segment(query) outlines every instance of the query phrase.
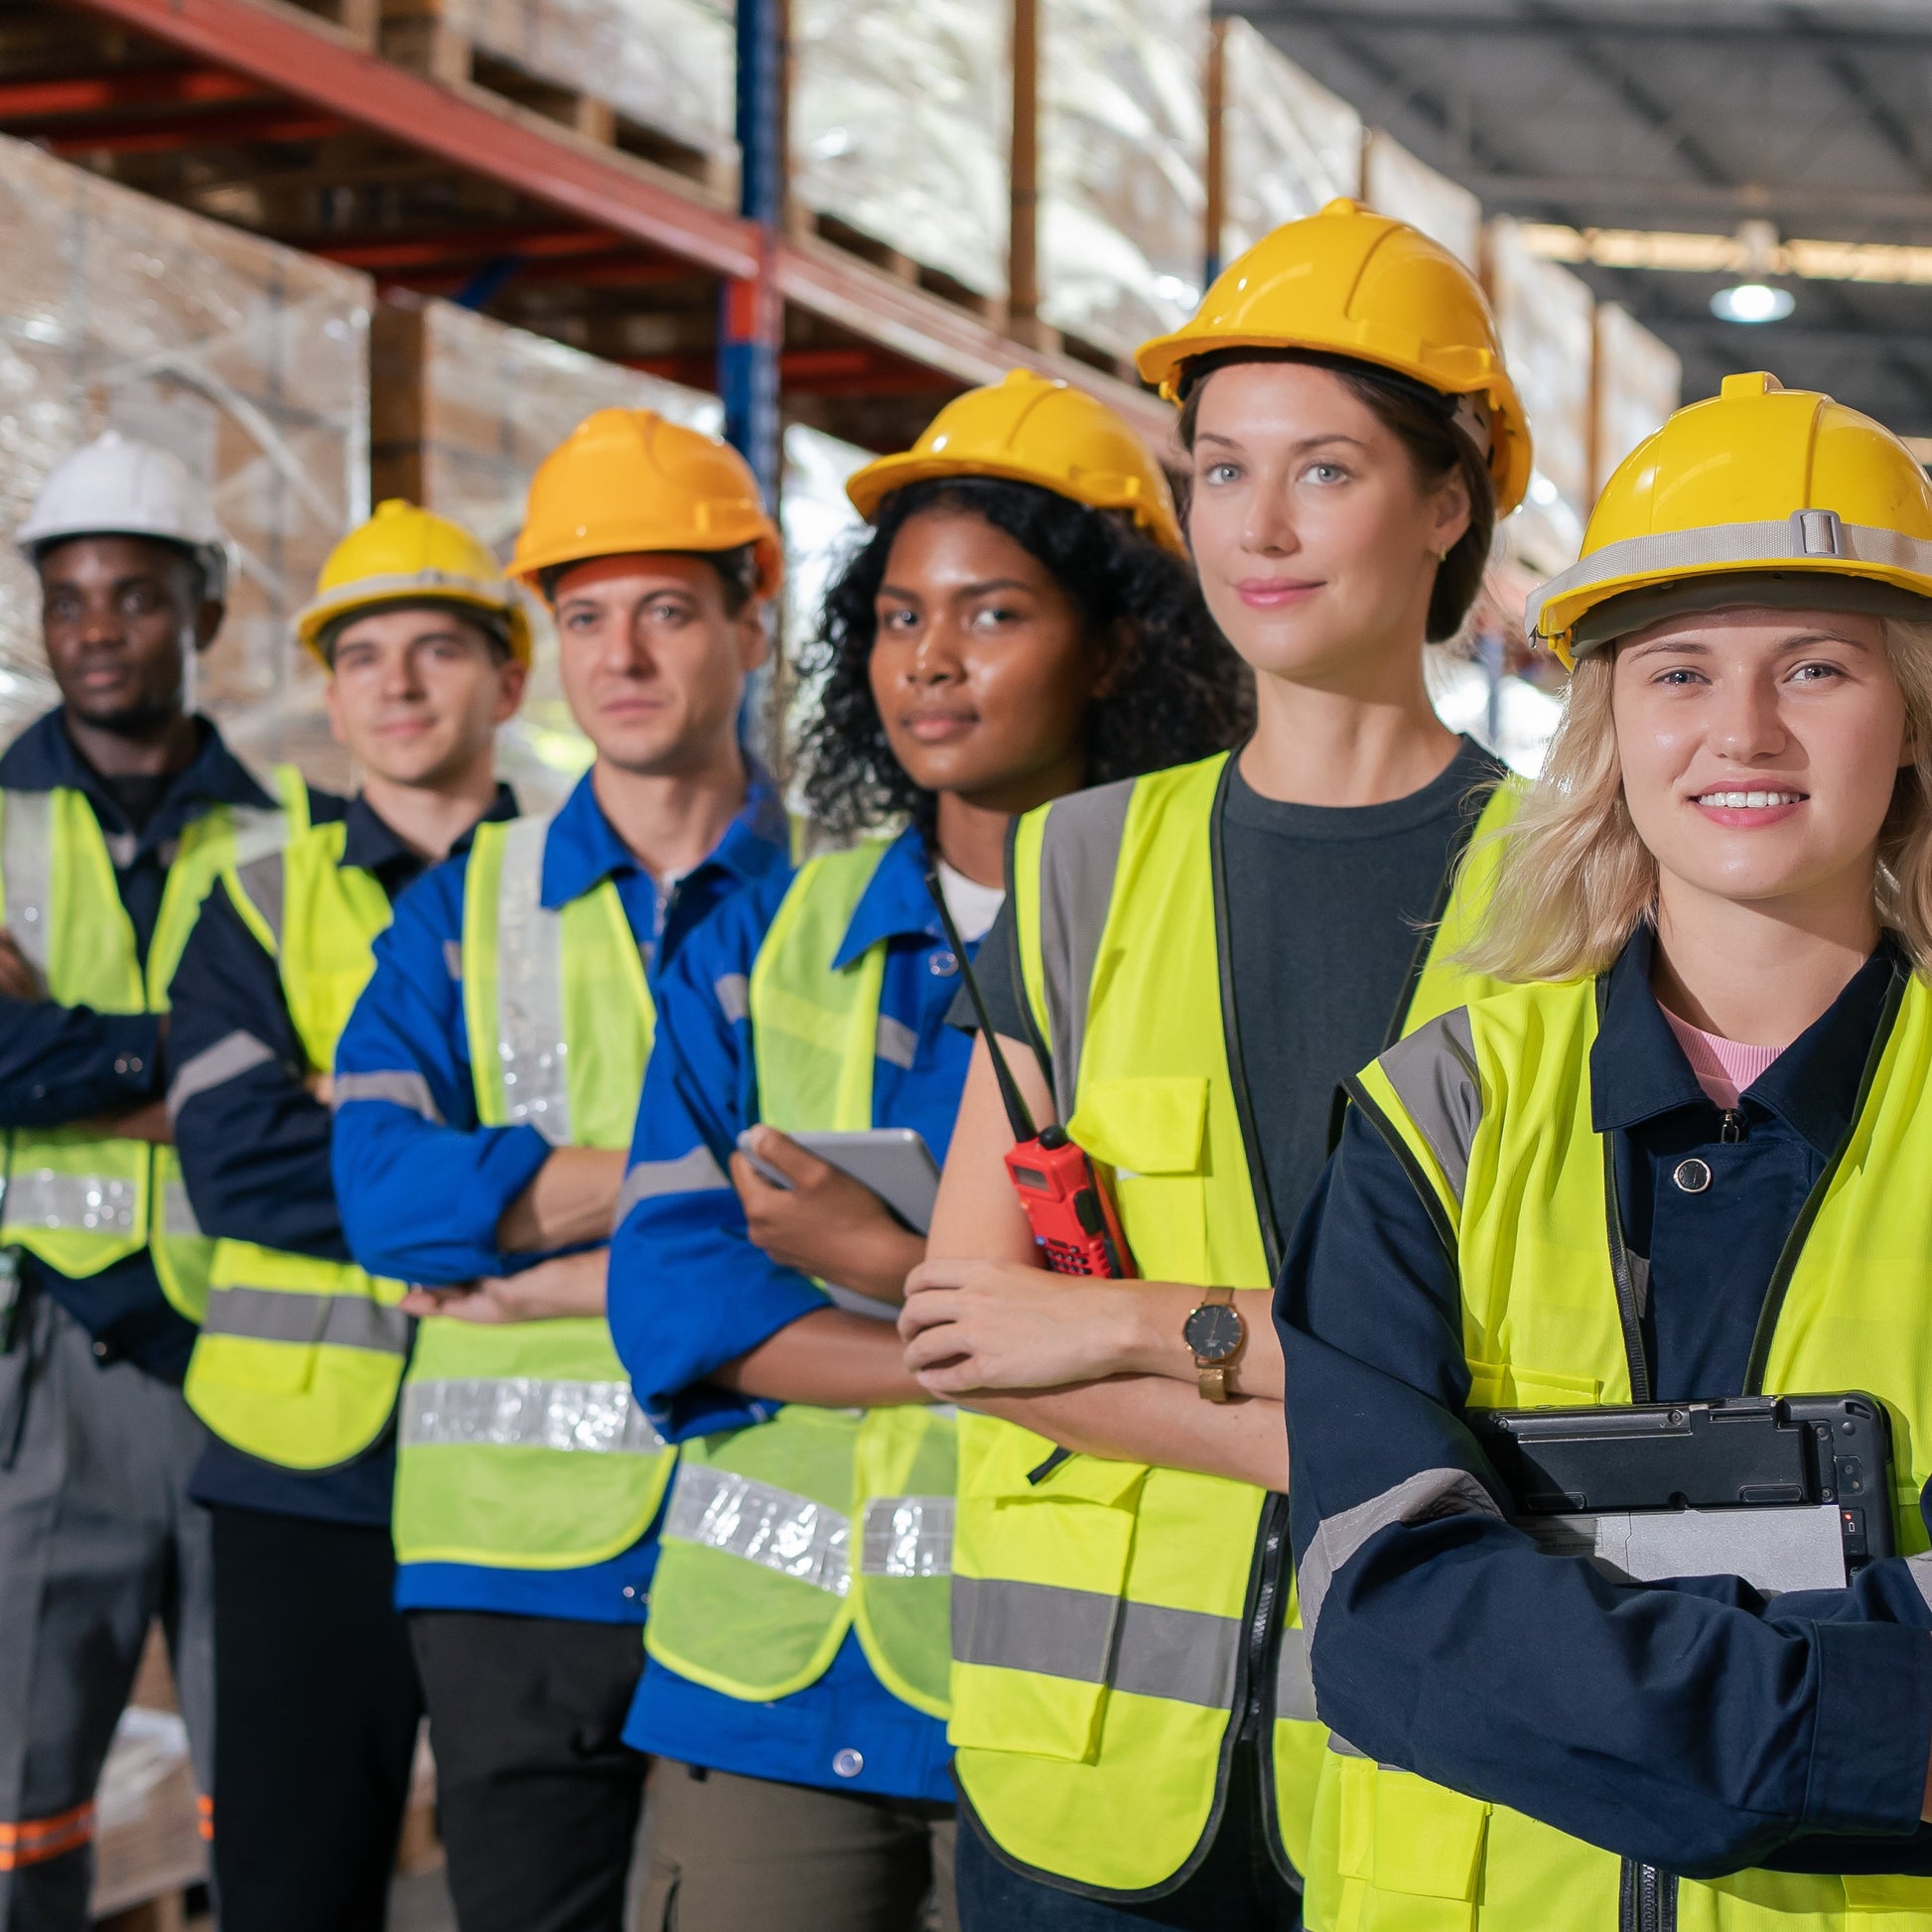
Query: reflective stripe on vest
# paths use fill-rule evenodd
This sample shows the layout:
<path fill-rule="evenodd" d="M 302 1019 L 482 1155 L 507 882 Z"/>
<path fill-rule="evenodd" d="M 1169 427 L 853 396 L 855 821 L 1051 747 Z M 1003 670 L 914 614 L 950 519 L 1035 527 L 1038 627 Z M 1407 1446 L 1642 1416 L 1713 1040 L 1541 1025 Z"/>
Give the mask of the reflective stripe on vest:
<path fill-rule="evenodd" d="M 309 1472 L 350 1461 L 378 1440 L 389 1423 L 409 1346 L 411 1322 L 399 1310 L 404 1284 L 372 1278 L 358 1267 L 224 1239 L 214 1244 L 207 1309 L 184 1385 L 187 1402 L 219 1438 L 254 1457 Z M 373 970 L 373 941 L 390 923 L 390 903 L 381 886 L 367 872 L 344 864 L 347 825 L 339 821 L 309 828 L 280 849 L 236 865 L 224 879 L 235 911 L 276 964 L 285 1001 L 311 1071 L 328 1072 L 349 1012 Z M 269 1051 L 247 1035 L 235 1035 L 179 1070 L 169 1095 L 172 1112 L 260 1064 Z"/>
<path fill-rule="evenodd" d="M 307 824 L 308 794 L 299 772 L 284 766 L 274 774 L 280 809 L 215 805 L 185 826 L 167 876 L 145 963 L 140 958 L 104 834 L 85 795 L 72 789 L 0 792 L 0 916 L 56 1003 L 117 1015 L 166 1012 L 170 984 L 205 895 L 220 872 L 241 857 L 274 850 Z M 198 1231 L 173 1148 L 63 1127 L 14 1130 L 6 1136 L 4 1166 L 11 1178 L 0 1208 L 0 1244 L 17 1244 L 69 1277 L 86 1277 L 147 1248 L 163 1291 L 177 1311 L 198 1321 L 205 1306 L 212 1245 Z"/>
<path fill-rule="evenodd" d="M 792 1694 L 822 1676 L 851 1628 L 882 1683 L 902 1701 L 935 1717 L 945 1714 L 949 1676 L 948 1593 L 952 1553 L 955 1420 L 952 1412 L 921 1407 L 845 1412 L 788 1404 L 774 1419 L 688 1448 L 667 1518 L 646 1638 L 651 1655 L 681 1674 L 742 1700 L 766 1701 Z M 842 969 L 833 969 L 854 914 L 888 847 L 875 844 L 813 860 L 799 872 L 773 919 L 747 983 L 732 980 L 716 988 L 722 1009 L 749 1016 L 763 1119 L 786 1132 L 873 1128 L 875 1059 L 903 1055 L 905 1043 L 879 1010 L 887 944 L 882 940 Z M 698 1185 L 716 1167 L 694 1154 L 631 1177 L 636 1198 L 667 1184 Z M 858 1568 L 853 1568 L 854 1517 L 859 1521 Z"/>
<path fill-rule="evenodd" d="M 1402 1158 L 1457 1258 L 1471 1406 L 1546 1407 L 1630 1402 L 1631 1382 L 1607 1241 L 1603 1142 L 1592 1127 L 1588 1054 L 1596 1036 L 1596 987 L 1586 981 L 1513 987 L 1424 1030 L 1359 1075 L 1355 1096 Z M 1923 1314 L 1932 1257 L 1932 1113 L 1922 1101 L 1932 1077 L 1932 988 L 1902 975 L 1868 1068 L 1859 1120 L 1807 1205 L 1814 1210 L 1771 1284 L 1768 1341 L 1747 1380 L 1747 1392 L 1865 1389 L 1885 1403 L 1899 1455 L 1892 1504 L 1896 1549 L 1922 1571 L 1928 1540 L 1917 1499 L 1932 1470 L 1932 1331 Z M 1309 1874 L 1311 1924 L 1452 1923 L 1471 1932 L 1529 1932 L 1547 1925 L 1615 1925 L 1625 1878 L 1616 1858 L 1502 1806 L 1490 1806 L 1358 1756 L 1331 1755 L 1320 1780 L 1321 1835 L 1336 1856 Z M 1932 1924 L 1932 1878 L 1747 1870 L 1708 1883 L 1664 1878 L 1664 1922 L 1719 1932 L 1838 1932 L 1873 1924 Z M 1374 1523 L 1496 1508 L 1487 1491 L 1461 1471 L 1429 1472 L 1318 1527 L 1304 1566 L 1318 1646 L 1320 1597 Z M 1507 1095 L 1507 1106 L 1485 1108 L 1484 1095 Z"/>
<path fill-rule="evenodd" d="M 394 1535 L 401 1562 L 449 1562 L 531 1571 L 577 1568 L 609 1560 L 635 1544 L 656 1514 L 675 1461 L 637 1407 L 603 1316 L 484 1325 L 440 1316 L 422 1320 L 403 1391 Z M 655 1019 L 641 956 L 615 885 L 608 880 L 558 908 L 542 903 L 543 861 L 551 817 L 481 825 L 467 861 L 460 977 L 478 1118 L 483 1126 L 533 1125 L 551 1144 L 622 1149 L 628 1146 Z M 402 1098 L 401 1087 L 368 1096 Z"/>
<path fill-rule="evenodd" d="M 484 1445 L 495 1448 L 536 1448 L 570 1453 L 654 1455 L 667 1446 L 643 1412 L 627 1383 L 499 1378 L 410 1382 L 405 1391 L 400 1420 L 400 1441 L 407 1446 Z"/>
<path fill-rule="evenodd" d="M 1261 1633 L 1276 1649 L 1247 1655 L 1242 1618 L 1264 1557 L 1264 1522 L 1285 1538 L 1284 1507 L 1250 1484 L 1075 1454 L 1034 1480 L 1053 1446 L 1015 1424 L 962 1416 L 953 1735 L 961 1788 L 1007 1860 L 1096 1894 L 1149 1892 L 1186 1868 L 1217 1813 L 1227 1724 L 1252 1670 L 1262 1672 L 1273 1736 L 1268 1766 L 1278 1864 L 1306 1866 L 1323 1739 L 1295 1644 L 1292 1578 L 1282 1564 L 1279 1628 Z M 1073 1138 L 1110 1171 L 1127 1237 L 1145 1279 L 1261 1289 L 1273 1280 L 1223 1025 L 1222 940 L 1216 903 L 1217 818 L 1227 759 L 1218 758 L 1059 799 L 1020 822 L 1014 848 L 1014 911 L 1022 978 L 1035 1025 L 1049 1049 L 1056 1104 Z M 1448 965 L 1488 872 L 1473 858 L 1419 968 L 1404 1020 L 1412 1026 L 1466 997 L 1468 982 Z M 1021 1591 L 995 1601 L 1051 1605 L 1086 1642 L 1052 1666 L 977 1634 L 981 1591 Z M 1154 1668 L 1101 1663 L 1100 1632 L 1139 1644 L 1146 1629 Z M 1161 1632 L 1185 1629 L 1196 1647 L 1164 1672 Z M 1483 831 L 1500 824 L 1516 795 L 1500 788 L 1484 812 Z"/>

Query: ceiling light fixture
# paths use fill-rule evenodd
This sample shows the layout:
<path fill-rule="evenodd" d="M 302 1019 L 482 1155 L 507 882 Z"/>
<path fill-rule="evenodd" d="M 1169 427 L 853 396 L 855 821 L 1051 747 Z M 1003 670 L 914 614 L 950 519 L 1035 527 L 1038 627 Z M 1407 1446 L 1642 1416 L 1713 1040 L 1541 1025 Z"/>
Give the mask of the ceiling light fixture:
<path fill-rule="evenodd" d="M 1795 299 L 1790 290 L 1762 283 L 1748 282 L 1722 289 L 1712 296 L 1710 306 L 1712 313 L 1721 320 L 1739 324 L 1756 325 L 1780 321 L 1790 316 L 1795 308 Z"/>

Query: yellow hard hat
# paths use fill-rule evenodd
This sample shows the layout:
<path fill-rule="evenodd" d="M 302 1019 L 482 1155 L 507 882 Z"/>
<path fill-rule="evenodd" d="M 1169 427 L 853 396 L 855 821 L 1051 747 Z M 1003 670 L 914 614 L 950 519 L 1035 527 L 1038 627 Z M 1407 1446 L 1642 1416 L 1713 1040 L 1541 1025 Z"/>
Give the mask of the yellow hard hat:
<path fill-rule="evenodd" d="M 296 616 L 299 640 L 326 663 L 325 639 L 342 621 L 358 613 L 383 608 L 423 604 L 474 609 L 489 628 L 503 634 L 517 662 L 527 665 L 532 655 L 527 617 L 485 545 L 458 523 L 399 498 L 382 501 L 369 518 L 338 543 L 321 568 L 314 599 Z"/>
<path fill-rule="evenodd" d="M 510 571 L 537 590 L 543 573 L 562 565 L 603 557 L 656 552 L 709 553 L 753 546 L 758 570 L 757 594 L 769 598 L 782 580 L 782 551 L 778 531 L 761 503 L 756 479 L 743 458 L 727 444 L 648 410 L 613 407 L 591 414 L 540 465 L 531 482 L 526 517 L 511 560 Z"/>
<path fill-rule="evenodd" d="M 1135 356 L 1140 375 L 1172 400 L 1179 396 L 1189 363 L 1226 349 L 1308 349 L 1376 364 L 1459 402 L 1455 420 L 1487 456 L 1500 517 L 1520 504 L 1531 475 L 1531 439 L 1525 411 L 1507 371 L 1493 318 L 1473 274 L 1448 250 L 1413 226 L 1338 198 L 1313 215 L 1275 228 L 1231 263 L 1208 289 L 1195 316 L 1179 330 L 1143 344 Z"/>
<path fill-rule="evenodd" d="M 1145 442 L 1117 412 L 1082 390 L 1024 368 L 1015 368 L 1001 381 L 960 395 L 937 415 L 909 451 L 877 459 L 854 473 L 845 485 L 851 502 L 870 522 L 884 496 L 910 483 L 950 478 L 985 477 L 1031 483 L 1094 508 L 1126 510 L 1146 533 L 1176 555 L 1186 555 L 1167 479 Z"/>
<path fill-rule="evenodd" d="M 1906 445 L 1877 422 L 1820 392 L 1785 390 L 1773 375 L 1755 372 L 1725 377 L 1719 396 L 1682 408 L 1626 458 L 1606 483 L 1587 523 L 1580 561 L 1536 590 L 1526 607 L 1530 637 L 1546 640 L 1565 663 L 1668 616 L 1738 606 L 1867 612 L 1882 616 L 1932 618 L 1932 484 Z"/>

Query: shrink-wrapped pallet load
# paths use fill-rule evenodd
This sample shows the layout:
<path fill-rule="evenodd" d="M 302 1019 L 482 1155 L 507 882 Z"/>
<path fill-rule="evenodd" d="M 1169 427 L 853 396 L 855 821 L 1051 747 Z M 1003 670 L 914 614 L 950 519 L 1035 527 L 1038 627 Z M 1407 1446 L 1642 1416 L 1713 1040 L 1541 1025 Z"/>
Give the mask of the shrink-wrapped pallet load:
<path fill-rule="evenodd" d="M 1039 74 L 1038 201 L 1039 315 L 1049 325 L 1122 357 L 1146 338 L 1179 327 L 1199 301 L 1204 255 L 1206 122 L 1204 81 L 1209 30 L 1207 0 L 1038 0 Z"/>
<path fill-rule="evenodd" d="M 730 0 L 406 0 L 386 10 L 392 15 L 422 10 L 480 51 L 557 87 L 591 99 L 687 149 L 723 162 L 735 162 L 735 8 Z"/>
<path fill-rule="evenodd" d="M 1604 303 L 1595 310 L 1595 374 L 1592 500 L 1621 460 L 1675 411 L 1682 399 L 1682 361 L 1677 352 L 1615 303 Z"/>
<path fill-rule="evenodd" d="M 599 358 L 444 302 L 386 301 L 376 317 L 373 374 L 373 455 L 378 493 L 406 495 L 467 525 L 506 561 L 522 521 L 529 479 L 540 461 L 585 417 L 604 407 L 649 408 L 715 435 L 723 418 L 718 398 Z M 535 599 L 531 600 L 535 670 L 521 713 L 500 737 L 500 763 L 529 808 L 556 803 L 591 758 L 589 745 L 572 723 L 557 675 L 555 632 Z"/>
<path fill-rule="evenodd" d="M 1330 199 L 1361 196 L 1364 128 L 1357 110 L 1308 75 L 1247 21 L 1234 16 L 1219 22 L 1221 72 L 1221 148 L 1224 208 L 1218 245 L 1220 262 L 1225 263 L 1278 225 L 1316 212 Z"/>
<path fill-rule="evenodd" d="M 1479 265 L 1482 242 L 1481 203 L 1470 191 L 1428 166 L 1378 127 L 1367 135 L 1363 158 L 1363 199 L 1378 211 L 1403 219 L 1438 241 L 1473 269 Z"/>
<path fill-rule="evenodd" d="M 288 617 L 307 600 L 319 565 L 347 523 L 366 512 L 367 338 L 371 285 L 365 277 L 132 193 L 14 140 L 0 140 L 0 742 L 55 700 L 39 642 L 37 582 L 9 540 L 53 466 L 108 427 L 166 445 L 211 483 L 217 512 L 239 555 L 227 620 L 215 644 L 197 664 L 198 697 L 246 756 L 298 759 L 323 778 L 343 775 L 321 719 L 318 679 L 291 638 Z"/>
<path fill-rule="evenodd" d="M 793 90 L 789 106 L 790 192 L 799 207 L 827 215 L 987 298 L 1004 298 L 1007 282 L 1011 105 L 1008 0 L 792 0 Z"/>
<path fill-rule="evenodd" d="M 1591 470 L 1594 302 L 1588 286 L 1568 270 L 1531 252 L 1512 220 L 1498 218 L 1488 229 L 1486 253 L 1489 292 L 1508 365 L 1525 406 L 1535 450 L 1535 468 L 1525 505 L 1505 526 L 1514 554 L 1546 575 L 1566 567 L 1575 558 L 1594 490 Z"/>

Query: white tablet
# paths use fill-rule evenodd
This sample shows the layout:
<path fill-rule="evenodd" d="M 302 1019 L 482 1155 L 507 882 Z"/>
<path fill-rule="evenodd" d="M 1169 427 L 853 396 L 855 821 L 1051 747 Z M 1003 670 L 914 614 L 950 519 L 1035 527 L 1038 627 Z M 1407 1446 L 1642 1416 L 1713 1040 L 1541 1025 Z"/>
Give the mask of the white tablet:
<path fill-rule="evenodd" d="M 851 1132 L 805 1132 L 789 1135 L 799 1146 L 872 1190 L 911 1230 L 924 1235 L 929 1229 L 940 1173 L 928 1146 L 917 1131 L 909 1129 L 883 1129 Z M 756 1156 L 748 1144 L 749 1130 L 739 1137 L 739 1146 L 763 1177 L 776 1186 L 789 1186 L 782 1175 Z"/>

